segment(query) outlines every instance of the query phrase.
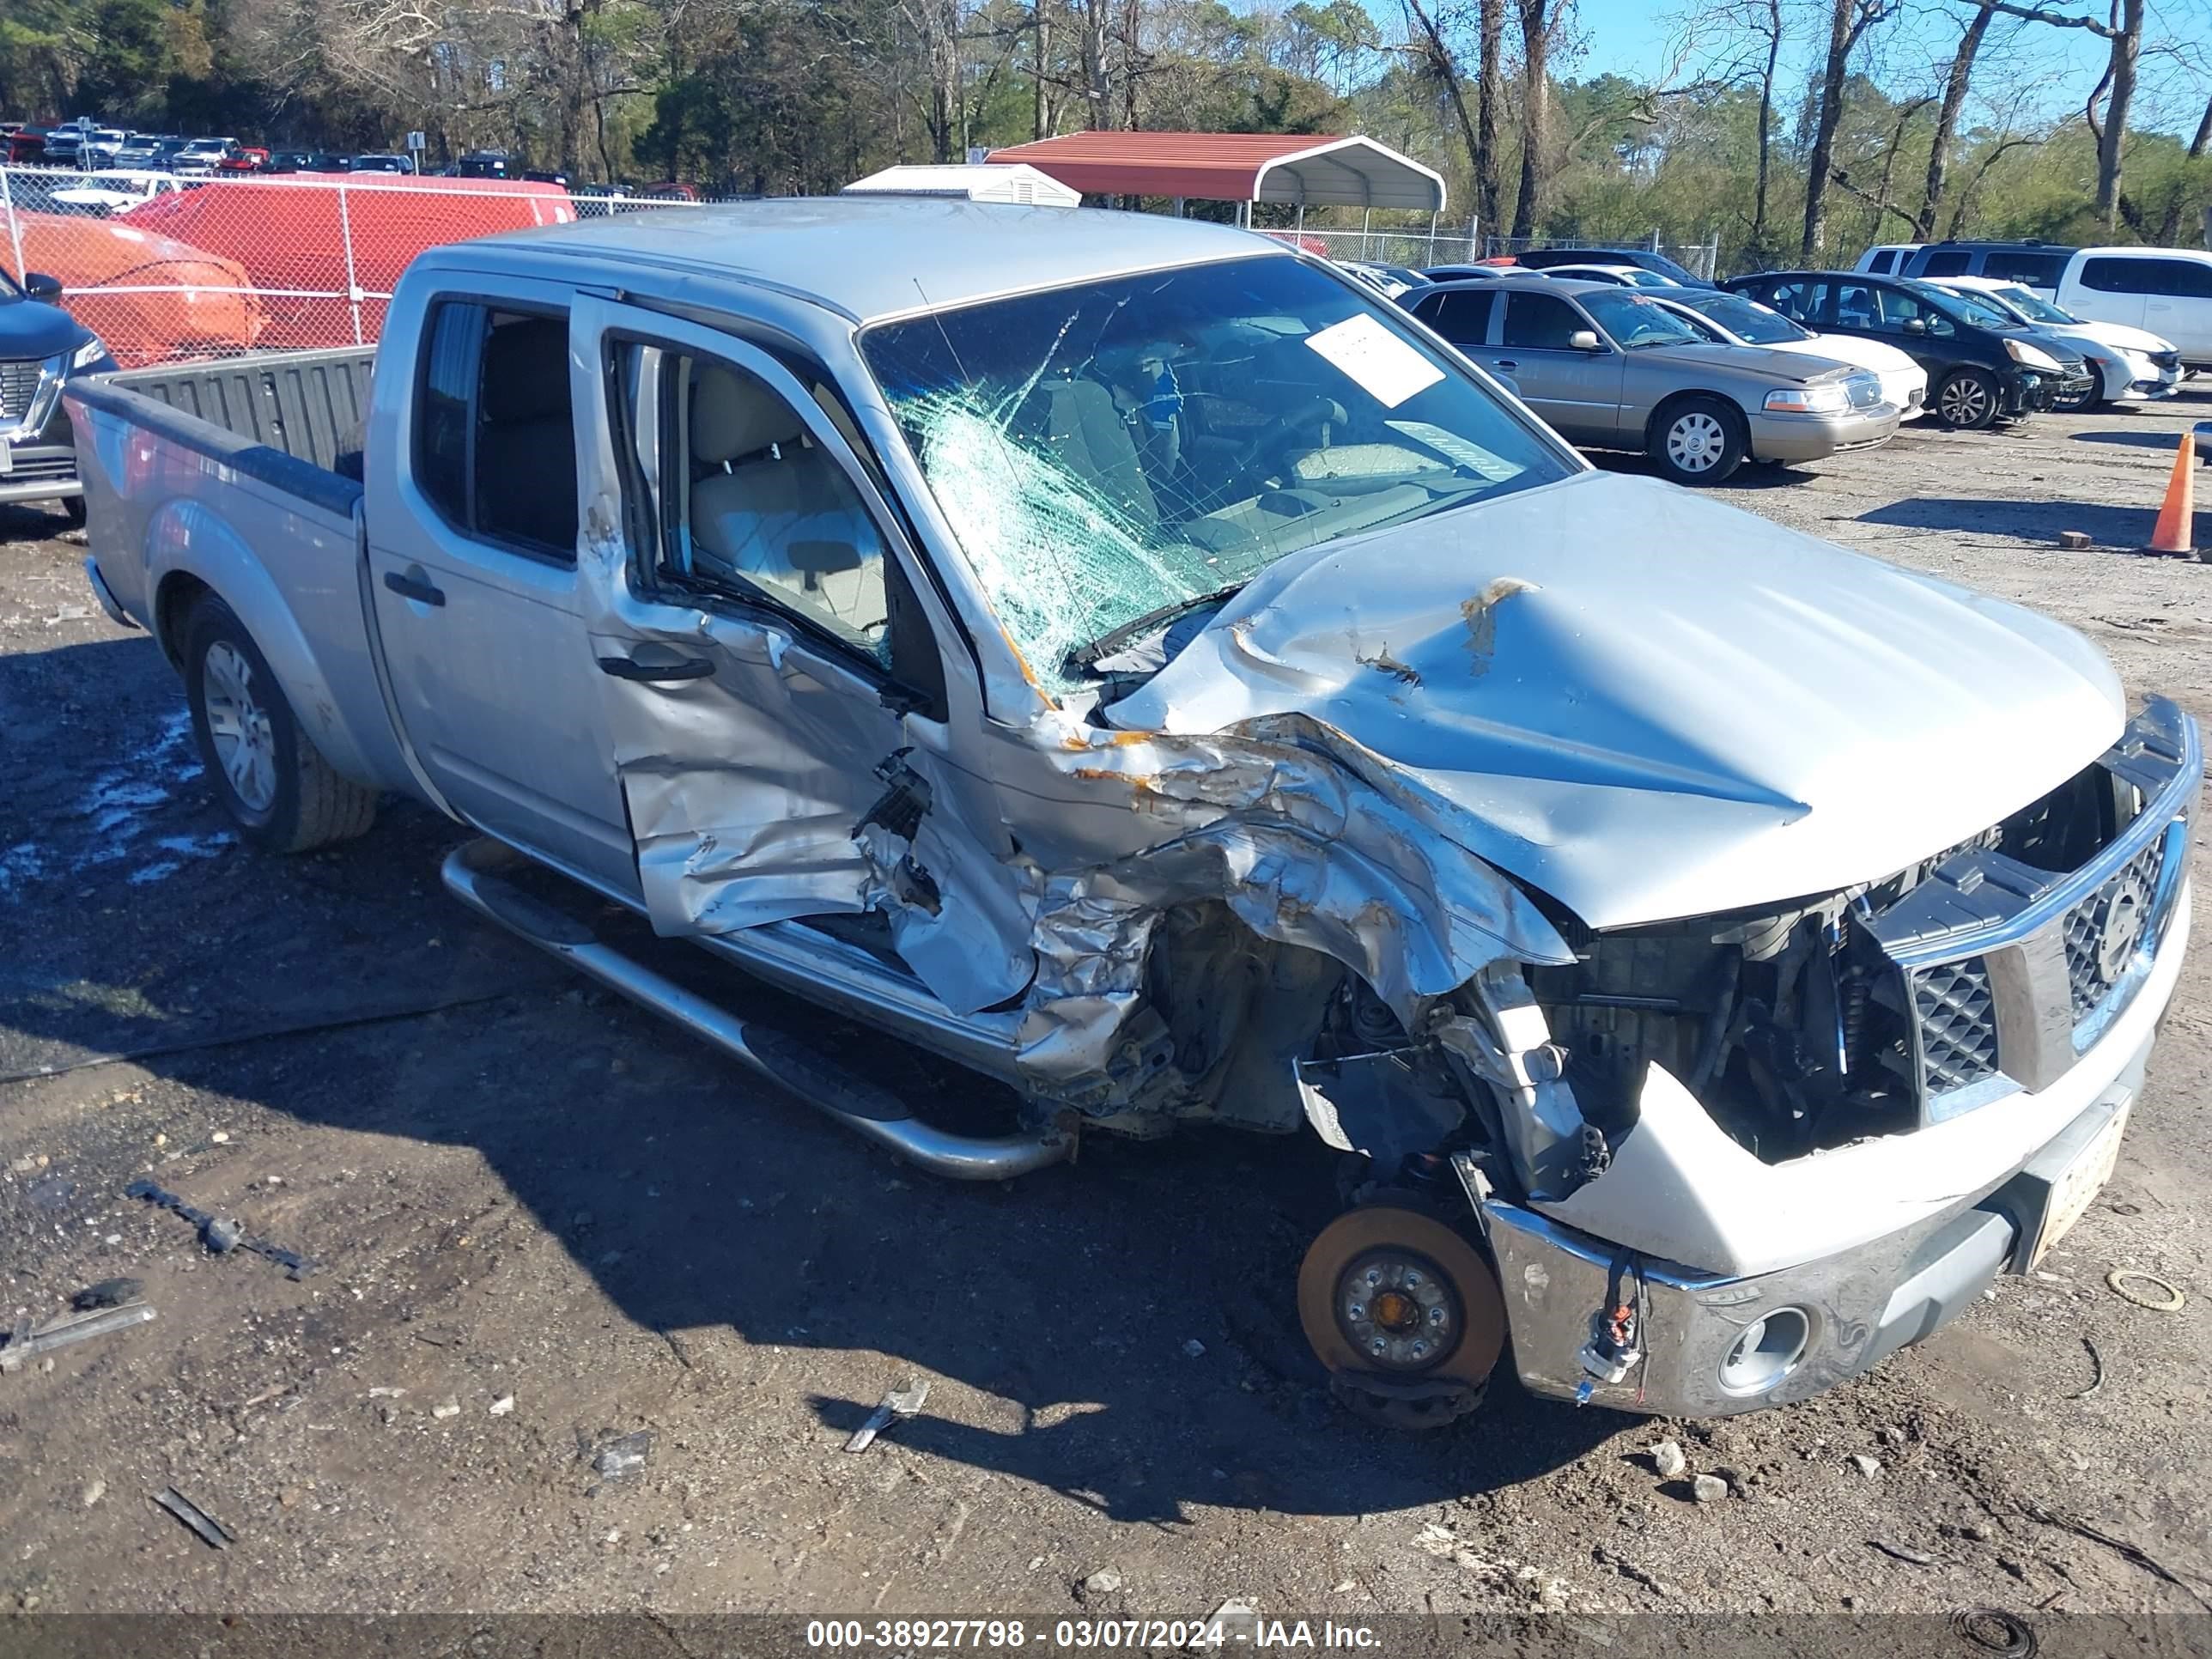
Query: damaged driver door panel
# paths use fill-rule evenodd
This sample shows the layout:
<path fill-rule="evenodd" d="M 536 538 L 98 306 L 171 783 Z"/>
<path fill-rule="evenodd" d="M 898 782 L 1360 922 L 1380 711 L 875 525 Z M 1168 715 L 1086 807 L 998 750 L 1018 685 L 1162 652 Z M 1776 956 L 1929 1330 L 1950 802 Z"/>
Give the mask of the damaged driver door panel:
<path fill-rule="evenodd" d="M 889 936 L 873 935 L 954 1012 L 969 1012 L 1018 994 L 1030 978 L 1032 959 L 1014 871 L 991 856 L 996 838 L 946 819 L 963 790 L 950 763 L 944 667 L 909 550 L 844 440 L 805 386 L 773 356 L 731 337 L 616 304 L 592 301 L 580 314 L 618 477 L 603 481 L 583 537 L 581 586 L 643 897 L 661 934 L 720 934 L 794 919 L 880 914 Z"/>

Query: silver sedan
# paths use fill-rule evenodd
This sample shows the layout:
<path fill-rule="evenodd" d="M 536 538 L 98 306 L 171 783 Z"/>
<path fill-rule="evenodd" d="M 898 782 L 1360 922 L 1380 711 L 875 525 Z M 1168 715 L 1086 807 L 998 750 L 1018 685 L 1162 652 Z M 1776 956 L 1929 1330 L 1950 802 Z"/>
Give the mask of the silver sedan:
<path fill-rule="evenodd" d="M 1884 400 L 1877 377 L 1848 365 L 1795 353 L 1715 343 L 1660 303 L 1619 286 L 1530 276 L 1437 285 L 1401 302 L 1481 367 L 1511 380 L 1524 402 L 1569 441 L 1588 448 L 1642 450 L 1664 476 L 1680 484 L 1722 483 L 1747 459 L 1784 464 L 1817 461 L 1840 451 L 1879 445 L 1893 435 L 1903 411 Z"/>

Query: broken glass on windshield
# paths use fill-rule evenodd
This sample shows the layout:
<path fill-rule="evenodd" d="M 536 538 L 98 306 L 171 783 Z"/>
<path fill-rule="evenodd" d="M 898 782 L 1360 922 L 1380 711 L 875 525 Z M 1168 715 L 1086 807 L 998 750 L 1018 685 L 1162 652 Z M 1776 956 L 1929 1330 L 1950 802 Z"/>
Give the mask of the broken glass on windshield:
<path fill-rule="evenodd" d="M 1295 258 L 1262 257 L 1152 272 L 986 302 L 877 326 L 862 336 L 863 349 L 976 577 L 1041 682 L 1057 693 L 1084 682 L 1100 641 L 1143 619 L 1214 601 L 1277 560 L 1308 547 L 1567 476 L 1572 465 L 1492 394 L 1428 345 L 1391 310 Z"/>

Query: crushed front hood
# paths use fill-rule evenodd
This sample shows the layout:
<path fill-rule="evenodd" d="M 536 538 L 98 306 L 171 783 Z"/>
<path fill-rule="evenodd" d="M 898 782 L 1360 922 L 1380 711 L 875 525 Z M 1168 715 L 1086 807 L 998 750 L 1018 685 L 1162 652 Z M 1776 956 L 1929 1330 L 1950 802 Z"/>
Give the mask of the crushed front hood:
<path fill-rule="evenodd" d="M 1594 472 L 1491 503 L 1294 555 L 1267 570 L 1152 680 L 1108 712 L 1124 728 L 1195 734 L 1264 714 L 1301 712 L 1343 732 L 1433 805 L 1440 830 L 1602 927 L 1686 916 L 1808 896 L 1883 877 L 1973 835 L 2055 787 L 2109 747 L 2124 724 L 2121 686 L 2104 656 L 2072 629 L 2016 606 L 1865 557 L 1656 481 Z"/>

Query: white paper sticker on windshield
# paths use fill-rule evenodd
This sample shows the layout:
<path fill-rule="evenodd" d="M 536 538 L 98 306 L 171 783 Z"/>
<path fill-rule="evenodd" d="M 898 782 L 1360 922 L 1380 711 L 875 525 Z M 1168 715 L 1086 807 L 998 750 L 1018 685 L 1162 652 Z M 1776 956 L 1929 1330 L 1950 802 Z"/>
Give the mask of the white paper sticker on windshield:
<path fill-rule="evenodd" d="M 1363 313 L 1307 337 L 1304 343 L 1345 374 L 1385 408 L 1394 408 L 1444 377 L 1443 371 L 1403 340 L 1390 332 L 1375 317 Z"/>

